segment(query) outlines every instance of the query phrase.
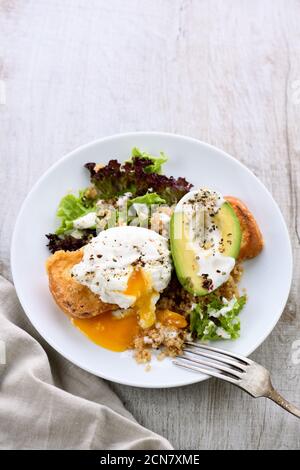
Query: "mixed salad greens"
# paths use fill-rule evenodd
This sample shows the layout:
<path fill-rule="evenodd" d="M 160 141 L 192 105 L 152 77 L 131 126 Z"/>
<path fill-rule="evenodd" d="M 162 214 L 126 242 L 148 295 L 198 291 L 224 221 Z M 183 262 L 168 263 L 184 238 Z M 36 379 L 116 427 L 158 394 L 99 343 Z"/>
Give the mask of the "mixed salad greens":
<path fill-rule="evenodd" d="M 156 157 L 134 148 L 130 159 L 121 165 L 117 160 L 110 160 L 108 164 L 98 170 L 94 163 L 89 163 L 84 166 L 90 171 L 91 181 L 95 188 L 98 199 L 109 200 L 129 192 L 133 197 L 142 196 L 150 192 L 156 193 L 160 196 L 170 205 L 179 201 L 179 199 L 191 189 L 192 185 L 183 178 L 168 177 L 161 174 L 161 170 L 162 164 L 166 162 L 167 158 L 163 152 L 160 157 Z"/>
<path fill-rule="evenodd" d="M 57 212 L 57 216 L 60 220 L 60 224 L 55 233 L 47 234 L 49 250 L 53 253 L 59 250 L 76 250 L 87 244 L 89 240 L 99 232 L 99 227 L 95 224 L 84 224 L 78 228 L 77 220 L 92 220 L 95 212 L 101 220 L 101 212 L 99 208 L 103 202 L 116 206 L 122 198 L 125 198 L 129 214 L 131 207 L 148 206 L 173 207 L 193 186 L 183 178 L 168 177 L 162 174 L 162 166 L 167 160 L 167 156 L 162 152 L 157 157 L 133 147 L 131 157 L 122 164 L 115 160 L 110 160 L 107 165 L 101 166 L 94 163 L 85 163 L 85 168 L 89 171 L 91 184 L 88 188 L 80 190 L 78 195 L 68 194 L 61 199 Z M 247 301 L 245 296 L 228 300 L 213 293 L 204 298 L 199 296 L 199 302 L 194 304 L 190 313 L 190 331 L 196 337 L 202 340 L 235 339 L 239 337 L 240 323 L 238 315 Z M 101 230 L 106 228 L 104 217 L 108 215 L 103 212 L 103 223 Z M 129 215 L 127 222 L 133 220 Z"/>
<path fill-rule="evenodd" d="M 229 301 L 225 298 L 221 298 L 221 299 L 214 294 L 209 294 L 210 300 L 207 304 L 199 303 L 194 305 L 192 310 L 190 313 L 190 330 L 200 339 L 204 341 L 208 340 L 229 339 L 237 339 L 240 334 L 240 322 L 238 315 L 247 301 L 245 295 L 238 298 L 234 297 Z"/>
<path fill-rule="evenodd" d="M 183 178 L 168 177 L 161 174 L 162 166 L 168 159 L 162 151 L 159 158 L 133 147 L 131 158 L 122 164 L 115 160 L 110 160 L 107 165 L 100 168 L 94 163 L 88 163 L 84 166 L 90 171 L 91 186 L 79 191 L 78 197 L 70 193 L 61 199 L 56 215 L 61 219 L 61 224 L 55 233 L 46 235 L 49 241 L 48 246 L 52 253 L 60 249 L 69 250 L 76 250 L 87 243 L 91 237 L 96 235 L 95 227 L 90 227 L 79 230 L 74 230 L 74 220 L 96 211 L 96 206 L 99 201 L 105 201 L 112 204 L 116 203 L 119 197 L 129 193 L 128 207 L 134 204 L 161 205 L 169 205 L 176 204 L 193 186 Z"/>

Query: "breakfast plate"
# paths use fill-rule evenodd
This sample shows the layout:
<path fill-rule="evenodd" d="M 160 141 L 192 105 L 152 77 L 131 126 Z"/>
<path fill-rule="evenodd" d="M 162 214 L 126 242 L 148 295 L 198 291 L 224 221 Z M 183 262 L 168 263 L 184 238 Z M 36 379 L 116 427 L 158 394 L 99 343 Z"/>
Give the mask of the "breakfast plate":
<path fill-rule="evenodd" d="M 163 360 L 152 359 L 150 371 L 146 372 L 144 364 L 139 364 L 133 360 L 131 351 L 115 352 L 103 348 L 91 341 L 72 325 L 68 317 L 62 313 L 54 301 L 49 290 L 45 265 L 49 254 L 45 240 L 45 234 L 51 233 L 57 225 L 56 212 L 59 202 L 68 191 L 75 192 L 88 185 L 88 176 L 84 165 L 88 162 L 106 163 L 115 158 L 122 162 L 127 160 L 133 148 L 137 147 L 155 155 L 163 151 L 169 158 L 164 167 L 164 172 L 177 178 L 183 176 L 197 188 L 211 188 L 216 194 L 233 195 L 243 201 L 254 215 L 264 237 L 264 248 L 257 258 L 245 261 L 244 272 L 240 286 L 247 290 L 247 302 L 240 315 L 241 331 L 239 338 L 233 340 L 220 340 L 217 346 L 247 356 L 259 346 L 274 328 L 285 306 L 290 289 L 292 274 L 292 254 L 288 232 L 279 208 L 268 191 L 252 172 L 232 157 L 216 148 L 194 139 L 177 135 L 151 132 L 142 133 L 138 132 L 113 136 L 90 143 L 75 150 L 60 160 L 43 175 L 31 191 L 24 202 L 16 222 L 11 247 L 11 263 L 14 282 L 18 296 L 26 314 L 36 329 L 53 348 L 76 365 L 100 377 L 116 382 L 133 386 L 156 388 L 181 386 L 205 380 L 207 376 L 176 368 L 168 356 Z"/>

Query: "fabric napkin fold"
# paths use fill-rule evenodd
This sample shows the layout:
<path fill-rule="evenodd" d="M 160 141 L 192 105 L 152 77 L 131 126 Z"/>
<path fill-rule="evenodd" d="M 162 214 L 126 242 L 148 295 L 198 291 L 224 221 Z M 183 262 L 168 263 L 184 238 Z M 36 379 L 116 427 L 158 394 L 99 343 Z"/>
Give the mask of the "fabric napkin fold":
<path fill-rule="evenodd" d="M 38 334 L 27 319 L 19 303 L 14 288 L 10 282 L 0 276 L 0 449 L 7 449 L 124 449 L 135 450 L 142 449 L 153 450 L 172 449 L 171 444 L 164 438 L 138 424 L 133 417 L 124 407 L 105 381 L 82 370 L 65 359 L 53 350 Z"/>

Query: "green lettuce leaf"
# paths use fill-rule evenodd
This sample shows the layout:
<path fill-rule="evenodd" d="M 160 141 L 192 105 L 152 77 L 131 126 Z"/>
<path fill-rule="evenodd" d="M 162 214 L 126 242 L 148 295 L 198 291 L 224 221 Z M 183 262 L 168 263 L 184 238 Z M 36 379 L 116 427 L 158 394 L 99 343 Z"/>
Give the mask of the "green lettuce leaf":
<path fill-rule="evenodd" d="M 235 339 L 239 337 L 240 333 L 240 321 L 238 315 L 246 303 L 246 296 L 242 296 L 238 298 L 234 298 L 230 301 L 218 298 L 212 293 L 210 302 L 206 304 L 196 304 L 190 313 L 190 331 L 195 334 L 197 338 L 204 341 L 208 340 L 231 339 Z"/>
<path fill-rule="evenodd" d="M 156 193 L 146 193 L 145 195 L 136 197 L 128 201 L 128 204 L 131 205 L 135 203 L 142 204 L 150 205 L 159 204 L 165 204 L 166 202 L 166 200 L 164 199 Z"/>
<path fill-rule="evenodd" d="M 168 158 L 165 154 L 165 153 L 161 151 L 159 156 L 154 156 L 146 152 L 142 152 L 141 150 L 136 147 L 135 146 L 132 150 L 132 159 L 135 158 L 145 158 L 152 161 L 152 164 L 148 165 L 145 169 L 146 173 L 154 173 L 161 174 L 162 169 L 162 165 L 167 162 Z"/>
<path fill-rule="evenodd" d="M 79 197 L 74 196 L 76 195 L 69 194 L 63 197 L 60 202 L 57 212 L 57 217 L 61 219 L 61 223 L 60 227 L 56 231 L 57 235 L 63 234 L 73 229 L 73 221 L 76 219 L 96 210 L 96 206 L 95 203 L 86 202 L 84 198 L 84 190 L 79 192 Z"/>

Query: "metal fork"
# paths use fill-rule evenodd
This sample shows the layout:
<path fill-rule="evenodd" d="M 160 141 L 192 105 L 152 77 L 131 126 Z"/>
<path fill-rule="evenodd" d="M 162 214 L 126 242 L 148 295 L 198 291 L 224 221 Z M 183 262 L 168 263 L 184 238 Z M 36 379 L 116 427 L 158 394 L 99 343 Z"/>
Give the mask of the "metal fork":
<path fill-rule="evenodd" d="M 256 398 L 261 397 L 265 397 L 272 400 L 287 411 L 300 418 L 300 409 L 287 401 L 275 390 L 271 382 L 270 374 L 264 367 L 245 357 L 225 350 L 198 343 L 187 341 L 182 355 L 173 360 L 174 364 L 183 368 L 216 377 L 231 383 L 246 391 L 247 393 Z"/>

